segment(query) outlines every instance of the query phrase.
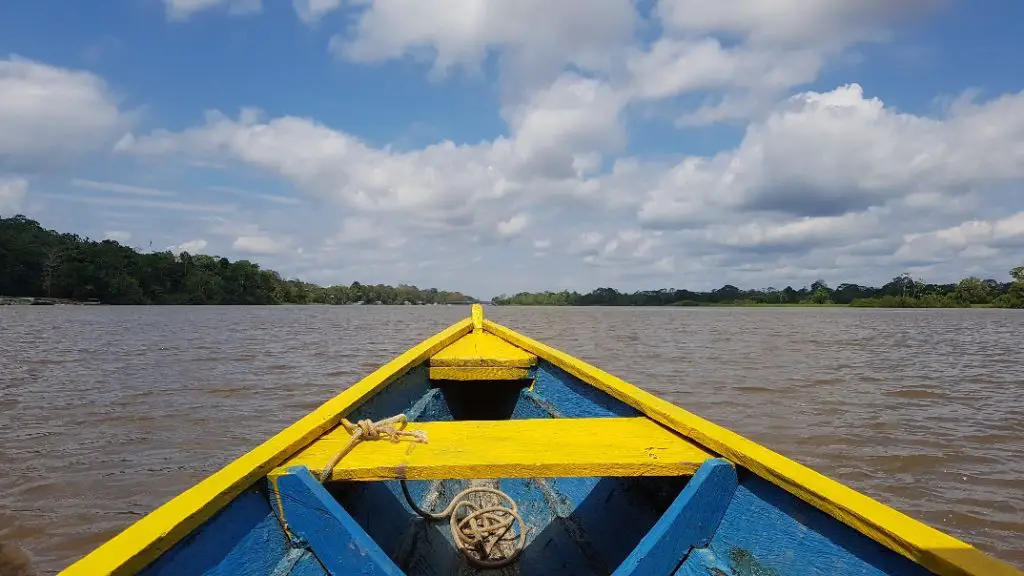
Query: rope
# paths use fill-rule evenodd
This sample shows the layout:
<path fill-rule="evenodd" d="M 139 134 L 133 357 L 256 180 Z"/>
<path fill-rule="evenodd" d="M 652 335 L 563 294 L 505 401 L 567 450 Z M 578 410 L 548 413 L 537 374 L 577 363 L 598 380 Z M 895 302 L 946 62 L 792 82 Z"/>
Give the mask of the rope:
<path fill-rule="evenodd" d="M 445 509 L 436 513 L 425 511 L 416 504 L 408 489 L 406 482 L 402 479 L 401 486 L 405 497 L 411 508 L 422 517 L 429 520 L 442 520 L 448 517 L 451 532 L 456 545 L 471 564 L 481 568 L 500 568 L 515 561 L 524 548 L 526 535 L 524 522 L 518 512 L 516 503 L 509 495 L 498 489 L 487 487 L 470 487 L 457 494 Z M 496 495 L 509 503 L 508 507 L 499 505 L 482 507 L 469 501 L 467 497 L 474 493 L 484 493 Z M 497 545 L 514 541 L 514 549 L 509 555 Z M 495 549 L 506 555 L 502 558 L 490 559 Z M 462 508 L 468 509 L 468 513 L 459 518 L 456 513 Z M 512 527 L 515 522 L 519 523 L 518 538 L 512 530 Z"/>
<path fill-rule="evenodd" d="M 445 509 L 436 513 L 425 511 L 416 504 L 403 479 L 401 485 L 405 498 L 412 509 L 423 518 L 430 520 L 441 520 L 448 518 L 452 535 L 457 547 L 472 565 L 482 568 L 499 568 L 512 563 L 524 549 L 526 537 L 525 525 L 512 498 L 501 490 L 487 487 L 471 487 L 457 494 Z M 413 437 L 417 442 L 427 443 L 425 431 L 404 431 L 409 421 L 404 413 L 374 422 L 366 418 L 354 424 L 343 418 L 340 423 L 351 436 L 347 444 L 335 454 L 322 471 L 319 479 L 322 484 L 327 481 L 337 463 L 360 442 L 366 440 L 378 440 L 386 436 L 393 442 L 399 442 L 401 437 Z M 495 495 L 507 501 L 509 506 L 481 506 L 469 501 L 467 497 L 476 493 L 486 493 Z M 507 554 L 497 545 L 515 541 L 513 551 Z M 514 522 L 519 522 L 518 540 L 512 529 Z M 495 551 L 502 553 L 503 557 L 495 559 L 490 558 Z M 464 508 L 469 511 L 460 517 L 455 513 Z"/>
<path fill-rule="evenodd" d="M 322 484 L 329 479 L 331 473 L 340 460 L 356 446 L 362 440 L 377 440 L 386 435 L 393 443 L 399 442 L 402 436 L 413 437 L 417 442 L 427 443 L 427 438 L 425 432 L 421 431 L 408 432 L 403 430 L 409 422 L 405 414 L 400 414 L 374 422 L 368 419 L 359 420 L 355 425 L 343 417 L 341 424 L 347 432 L 351 434 L 349 441 L 342 449 L 338 451 L 325 467 L 321 473 L 319 480 Z"/>

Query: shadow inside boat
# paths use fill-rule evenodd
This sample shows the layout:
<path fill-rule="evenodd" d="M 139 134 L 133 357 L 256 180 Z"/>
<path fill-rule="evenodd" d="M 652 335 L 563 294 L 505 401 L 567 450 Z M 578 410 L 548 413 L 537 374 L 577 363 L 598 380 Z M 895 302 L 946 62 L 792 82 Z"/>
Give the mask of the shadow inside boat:
<path fill-rule="evenodd" d="M 520 392 L 531 384 L 532 380 L 459 381 L 451 380 L 431 380 L 431 386 L 440 390 L 444 400 L 454 420 L 507 420 L 513 417 L 514 409 L 520 398 Z"/>
<path fill-rule="evenodd" d="M 478 574 L 610 574 L 618 567 L 657 521 L 686 484 L 687 477 L 584 477 L 580 478 L 517 478 L 473 482 L 497 484 L 516 501 L 527 528 L 527 544 L 515 563 L 501 570 L 474 570 L 455 547 L 447 521 L 428 521 L 415 514 L 405 501 L 399 482 L 338 482 L 327 486 L 332 494 L 404 572 L 410 575 Z M 465 480 L 408 481 L 409 491 L 421 507 L 439 510 L 470 483 Z"/>

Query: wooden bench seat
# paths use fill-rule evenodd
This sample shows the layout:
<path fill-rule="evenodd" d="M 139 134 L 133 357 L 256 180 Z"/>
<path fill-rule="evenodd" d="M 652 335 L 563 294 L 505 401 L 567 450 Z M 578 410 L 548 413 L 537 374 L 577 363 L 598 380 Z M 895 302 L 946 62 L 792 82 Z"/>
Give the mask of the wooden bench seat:
<path fill-rule="evenodd" d="M 443 349 L 429 359 L 429 377 L 433 380 L 520 380 L 532 377 L 532 369 L 537 365 L 537 357 L 489 333 L 479 331 L 468 334 Z"/>
<path fill-rule="evenodd" d="M 354 480 L 417 479 L 608 476 L 665 476 L 690 475 L 712 455 L 697 445 L 645 417 L 628 418 L 564 418 L 485 421 L 411 422 L 406 430 L 426 431 L 428 442 L 422 443 L 403 437 L 397 444 L 386 439 L 361 442 L 338 463 L 331 475 L 331 480 Z M 333 455 L 347 443 L 350 435 L 339 426 L 290 458 L 278 470 L 304 465 L 317 477 Z"/>

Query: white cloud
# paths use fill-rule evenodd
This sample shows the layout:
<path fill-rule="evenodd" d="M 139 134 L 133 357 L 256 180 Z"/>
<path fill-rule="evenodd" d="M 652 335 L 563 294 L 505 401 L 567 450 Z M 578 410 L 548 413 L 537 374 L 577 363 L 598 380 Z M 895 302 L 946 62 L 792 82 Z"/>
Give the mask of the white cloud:
<path fill-rule="evenodd" d="M 564 0 L 552 3 L 541 0 L 448 0 L 426 3 L 415 0 L 364 0 L 365 9 L 360 13 L 351 37 L 335 36 L 331 45 L 338 55 L 357 61 L 378 61 L 422 54 L 426 48 L 437 70 L 445 71 L 458 65 L 476 69 L 491 51 L 501 50 L 512 57 L 512 72 L 532 79 L 545 70 L 552 77 L 568 63 L 587 68 L 598 68 L 607 65 L 610 51 L 631 41 L 638 15 L 629 0 Z"/>
<path fill-rule="evenodd" d="M 370 148 L 352 136 L 300 118 L 284 117 L 260 124 L 245 118 L 235 121 L 218 114 L 211 114 L 205 125 L 179 133 L 158 132 L 142 137 L 126 137 L 119 145 L 119 151 L 140 154 L 168 154 L 221 155 L 238 159 L 291 180 L 312 200 L 345 207 L 363 214 L 415 215 L 408 225 L 429 231 L 493 229 L 498 220 L 483 217 L 478 205 L 511 195 L 519 185 L 505 176 L 512 158 L 508 143 L 499 141 L 492 146 L 458 146 L 450 142 L 443 142 L 414 152 L 398 153 Z"/>
<path fill-rule="evenodd" d="M 288 242 L 284 240 L 272 238 L 268 236 L 240 236 L 234 242 L 232 246 L 236 251 L 254 254 L 279 254 L 285 251 L 288 247 Z"/>
<path fill-rule="evenodd" d="M 880 231 L 881 224 L 888 211 L 884 209 L 872 209 L 862 212 L 851 212 L 838 216 L 804 217 L 793 220 L 785 218 L 742 223 L 737 225 L 710 225 L 705 230 L 708 240 L 718 245 L 728 247 L 802 251 L 823 245 L 848 244 L 859 239 L 869 238 Z"/>
<path fill-rule="evenodd" d="M 554 178 L 570 177 L 593 168 L 593 162 L 588 155 L 597 152 L 617 151 L 625 145 L 626 133 L 619 116 L 627 101 L 625 95 L 617 92 L 605 83 L 571 74 L 560 76 L 551 86 L 534 94 L 530 100 L 505 112 L 512 132 L 514 153 L 522 168 L 532 175 Z"/>
<path fill-rule="evenodd" d="M 562 137 L 575 131 L 586 133 L 590 124 L 553 117 L 550 123 L 536 119 L 537 135 L 531 136 L 531 111 L 512 113 L 512 135 L 469 146 L 444 142 L 407 153 L 371 147 L 353 136 L 304 119 L 285 117 L 258 122 L 252 113 L 237 120 L 213 113 L 203 125 L 177 133 L 158 132 L 125 139 L 121 152 L 146 155 L 185 154 L 242 161 L 285 178 L 324 212 L 324 222 L 308 227 L 287 247 L 306 246 L 301 260 L 318 269 L 336 267 L 337 261 L 392 262 L 451 253 L 453 266 L 469 244 L 522 233 L 526 227 L 543 231 L 549 244 L 528 247 L 525 257 L 550 256 L 549 246 L 563 246 L 563 253 L 587 268 L 578 277 L 624 282 L 655 281 L 672 285 L 671 275 L 684 273 L 691 283 L 701 278 L 778 282 L 778 275 L 824 275 L 846 269 L 858 282 L 857 274 L 876 274 L 879 266 L 904 266 L 898 236 L 960 223 L 964 211 L 1001 203 L 992 186 L 1024 180 L 1024 95 L 1012 94 L 981 103 L 961 98 L 941 116 L 927 117 L 898 112 L 851 84 L 831 91 L 798 94 L 749 127 L 738 146 L 711 156 L 686 157 L 672 163 L 620 157 L 609 173 L 600 169 L 550 171 L 545 163 L 526 163 L 522 152 L 545 140 L 557 141 L 565 155 L 603 149 L 600 139 Z M 274 238 L 257 225 L 232 229 L 233 237 Z M 281 254 L 281 248 L 257 241 L 243 240 L 240 247 Z M 558 151 L 537 151 L 537 159 L 548 159 Z M 343 211 L 345 218 L 329 219 L 330 210 Z"/>
<path fill-rule="evenodd" d="M 579 245 L 570 251 L 583 254 L 583 261 L 586 265 L 607 267 L 630 266 L 647 267 L 656 261 L 664 259 L 656 249 L 662 245 L 661 233 L 630 229 L 619 231 L 612 235 L 606 236 L 594 233 L 584 233 L 579 238 Z"/>
<path fill-rule="evenodd" d="M 273 203 L 285 205 L 297 205 L 303 202 L 297 198 L 272 194 L 257 193 L 242 189 L 224 186 L 208 186 L 207 189 L 214 191 L 226 193 L 241 197 L 261 199 Z"/>
<path fill-rule="evenodd" d="M 1024 211 L 1001 219 L 983 220 L 971 220 L 952 227 L 921 233 L 909 234 L 904 239 L 904 243 L 894 255 L 898 258 L 913 261 L 936 259 L 940 261 L 947 259 L 952 255 L 963 254 L 983 258 L 998 255 L 998 248 L 1011 248 L 1018 251 L 1024 247 Z"/>
<path fill-rule="evenodd" d="M 106 231 L 104 234 L 105 239 L 112 240 L 122 243 L 128 242 L 132 237 L 132 233 L 125 231 L 114 230 L 110 231 Z"/>
<path fill-rule="evenodd" d="M 809 92 L 795 96 L 763 122 L 750 124 L 739 148 L 712 158 L 689 158 L 677 165 L 659 187 L 650 190 L 639 212 L 642 221 L 655 226 L 684 226 L 713 217 L 718 210 L 773 211 L 799 216 L 831 216 L 862 210 L 923 192 L 954 198 L 972 187 L 999 180 L 1011 181 L 1024 177 L 1024 93 L 1009 95 L 981 104 L 966 103 L 953 109 L 946 118 L 928 118 L 892 111 L 877 98 L 865 98 L 860 86 L 853 84 L 825 93 Z"/>
<path fill-rule="evenodd" d="M 13 216 L 21 209 L 27 194 L 28 188 L 28 183 L 26 179 L 22 178 L 7 177 L 5 178 L 0 178 L 0 214 L 8 217 Z"/>
<path fill-rule="evenodd" d="M 342 0 L 293 0 L 293 6 L 300 19 L 308 24 L 311 24 L 316 22 L 325 15 L 341 7 Z"/>
<path fill-rule="evenodd" d="M 169 250 L 176 254 L 183 252 L 187 252 L 191 254 L 195 254 L 199 253 L 207 247 L 207 241 L 203 239 L 196 239 L 194 240 L 187 241 L 167 248 Z"/>
<path fill-rule="evenodd" d="M 181 21 L 186 20 L 194 14 L 216 8 L 227 8 L 229 15 L 247 15 L 262 12 L 262 0 L 164 0 L 168 19 L 174 21 Z"/>
<path fill-rule="evenodd" d="M 118 98 L 111 91 L 103 79 L 89 72 L 65 69 L 14 56 L 0 60 L 0 163 L 12 163 L 16 166 L 57 161 L 68 156 L 100 149 L 108 144 L 130 125 L 132 115 L 120 111 Z"/>
<path fill-rule="evenodd" d="M 206 237 L 302 277 L 418 282 L 464 287 L 468 261 L 493 291 L 624 284 L 700 287 L 725 283 L 797 283 L 820 276 L 865 283 L 905 266 L 940 275 L 969 253 L 977 265 L 1001 269 L 1017 236 L 1007 215 L 1024 209 L 1018 190 L 1024 178 L 1024 92 L 978 102 L 962 96 L 936 116 L 900 112 L 855 84 L 818 88 L 823 70 L 844 78 L 844 61 L 861 43 L 886 41 L 903 16 L 933 8 L 931 0 L 901 2 L 832 0 L 660 0 L 647 21 L 630 0 L 513 1 L 448 0 L 428 6 L 413 0 L 292 0 L 297 16 L 309 24 L 346 20 L 351 26 L 331 39 L 331 51 L 353 63 L 409 58 L 427 62 L 435 80 L 455 71 L 483 71 L 473 83 L 498 72 L 498 110 L 507 127 L 500 135 L 466 144 L 445 140 L 423 147 L 376 145 L 347 129 L 296 116 L 270 117 L 251 107 L 232 117 L 214 111 L 189 129 L 128 134 L 114 147 L 122 156 L 176 157 L 189 164 L 246 167 L 282 180 L 296 198 L 221 186 L 214 189 L 236 195 L 240 202 L 182 235 Z M 744 121 L 742 135 L 711 153 L 683 155 L 677 151 L 719 140 L 728 132 L 693 131 L 690 125 Z M 681 131 L 647 144 L 639 118 Z M 232 2 L 194 0 L 178 5 L 183 16 Z M 83 187 L 143 196 L 154 189 L 95 183 Z M 399 271 L 419 266 L 415 278 Z M 323 18 L 342 9 L 346 18 Z"/>
<path fill-rule="evenodd" d="M 709 32 L 741 35 L 758 43 L 796 44 L 842 42 L 883 37 L 885 24 L 899 17 L 938 7 L 941 0 L 903 0 L 896 2 L 884 0 L 724 0 L 709 2 L 699 0 L 659 0 L 656 11 L 669 31 L 690 33 Z"/>
<path fill-rule="evenodd" d="M 633 53 L 627 64 L 634 77 L 633 89 L 637 97 L 648 99 L 659 99 L 691 92 L 730 88 L 745 88 L 768 92 L 781 90 L 814 81 L 823 65 L 823 55 L 811 49 L 781 51 L 776 49 L 757 49 L 744 45 L 725 48 L 718 39 L 707 37 L 698 39 L 683 39 L 661 38 L 648 51 Z"/>
<path fill-rule="evenodd" d="M 171 211 L 211 213 L 225 213 L 234 211 L 234 207 L 230 205 L 219 205 L 188 203 L 184 202 L 160 201 L 130 198 L 104 197 L 92 197 L 77 195 L 54 193 L 56 194 L 46 194 L 47 198 L 78 203 L 108 206 L 116 206 L 130 208 L 144 208 Z"/>
<path fill-rule="evenodd" d="M 144 196 L 161 197 L 174 197 L 175 193 L 168 191 L 151 188 L 116 183 L 95 181 L 83 179 L 72 179 L 70 183 L 76 187 L 118 193 Z"/>
<path fill-rule="evenodd" d="M 524 213 L 518 213 L 505 220 L 498 222 L 497 227 L 497 231 L 500 236 L 508 238 L 516 236 L 520 234 L 525 230 L 529 223 L 529 216 Z"/>

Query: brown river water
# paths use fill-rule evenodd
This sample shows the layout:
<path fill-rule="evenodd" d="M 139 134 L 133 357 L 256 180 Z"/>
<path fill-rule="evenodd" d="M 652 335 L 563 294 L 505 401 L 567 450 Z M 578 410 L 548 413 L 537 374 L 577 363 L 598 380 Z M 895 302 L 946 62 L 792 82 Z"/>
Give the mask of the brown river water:
<path fill-rule="evenodd" d="M 1024 564 L 1024 312 L 994 310 L 921 310 L 674 308 L 485 308 L 488 317 L 582 358 L 1023 568 Z M 469 314 L 469 307 L 347 307 L 0 307 L 0 541 L 16 542 L 29 552 L 43 575 L 58 571 L 163 502 L 250 449 L 407 348 Z"/>

